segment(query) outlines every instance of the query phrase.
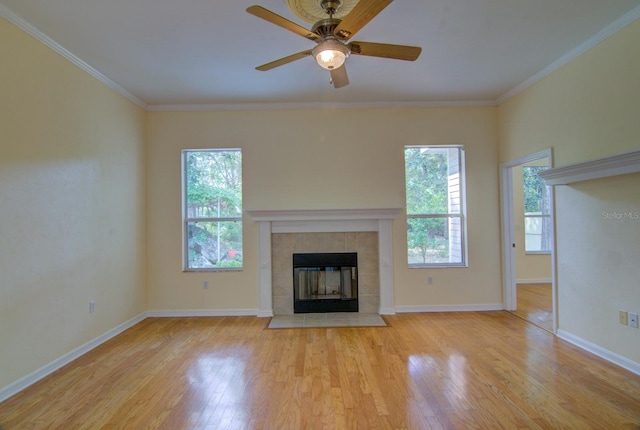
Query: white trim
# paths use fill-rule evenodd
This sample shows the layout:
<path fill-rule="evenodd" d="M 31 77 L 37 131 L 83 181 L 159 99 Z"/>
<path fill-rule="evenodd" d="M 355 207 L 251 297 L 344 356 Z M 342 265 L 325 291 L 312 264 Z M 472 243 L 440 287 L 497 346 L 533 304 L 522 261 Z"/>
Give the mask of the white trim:
<path fill-rule="evenodd" d="M 378 220 L 373 219 L 371 220 L 338 220 L 334 221 L 328 220 L 315 220 L 312 224 L 307 221 L 272 221 L 272 233 L 318 233 L 341 232 L 362 232 L 377 231 L 378 227 Z"/>
<path fill-rule="evenodd" d="M 490 311 L 500 311 L 505 309 L 503 304 L 497 303 L 493 304 L 476 304 L 454 305 L 424 305 L 412 306 L 404 305 L 395 307 L 395 311 L 398 313 L 422 313 L 445 312 L 467 312 Z"/>
<path fill-rule="evenodd" d="M 501 209 L 500 215 L 501 219 L 502 253 L 503 283 L 503 292 L 504 306 L 506 310 L 515 310 L 517 307 L 513 287 L 516 283 L 515 260 L 515 235 L 513 205 L 513 181 L 512 166 L 505 165 L 500 165 Z"/>
<path fill-rule="evenodd" d="M 180 317 L 212 317 L 235 316 L 254 316 L 258 315 L 258 309 L 196 309 L 194 310 L 162 310 L 148 311 L 147 316 L 151 318 Z"/>
<path fill-rule="evenodd" d="M 259 318 L 275 317 L 272 311 L 265 311 L 259 310 L 261 311 L 258 311 L 256 316 Z"/>
<path fill-rule="evenodd" d="M 561 339 L 573 344 L 580 348 L 598 356 L 635 374 L 640 376 L 640 363 L 633 361 L 613 352 L 601 347 L 598 345 L 565 331 L 561 329 L 557 331 L 557 336 Z"/>
<path fill-rule="evenodd" d="M 548 66 L 519 84 L 509 90 L 495 100 L 495 105 L 499 105 L 531 86 L 553 72 L 557 70 L 580 55 L 594 47 L 636 20 L 640 17 L 640 5 L 633 9 L 607 26 Z"/>
<path fill-rule="evenodd" d="M 500 203 L 501 207 L 502 245 L 503 287 L 504 305 L 506 310 L 516 310 L 517 305 L 515 291 L 516 280 L 515 265 L 515 249 L 513 245 L 515 242 L 515 234 L 513 206 L 513 181 L 512 168 L 526 164 L 544 158 L 549 158 L 550 165 L 552 165 L 552 153 L 551 149 L 547 149 L 535 153 L 526 155 L 517 159 L 504 163 L 500 164 L 500 176 L 501 198 Z"/>
<path fill-rule="evenodd" d="M 395 315 L 394 304 L 394 280 L 393 269 L 392 234 L 392 219 L 379 219 L 377 228 L 378 236 L 379 284 L 379 313 L 386 315 Z"/>
<path fill-rule="evenodd" d="M 379 314 L 382 315 L 395 315 L 396 313 L 396 308 L 392 307 L 382 307 L 382 305 L 379 309 Z"/>
<path fill-rule="evenodd" d="M 504 306 L 505 310 L 517 310 L 517 304 L 515 258 L 515 250 L 512 246 L 515 242 L 515 235 L 513 205 L 513 181 L 512 168 L 540 159 L 549 158 L 549 166 L 553 167 L 553 152 L 550 148 L 500 164 L 500 191 L 501 195 L 500 204 L 501 217 L 502 255 L 503 287 Z M 557 301 L 557 260 L 555 246 L 555 195 L 553 187 L 550 191 L 550 213 L 553 219 L 552 228 L 553 245 L 551 251 L 552 319 L 552 330 L 554 334 L 557 330 Z"/>
<path fill-rule="evenodd" d="M 547 186 L 566 185 L 576 182 L 640 172 L 640 150 L 616 155 L 585 162 L 568 165 L 556 168 L 551 168 L 539 173 L 539 176 L 546 181 Z"/>
<path fill-rule="evenodd" d="M 0 4 L 0 16 L 6 19 L 28 34 L 66 59 L 76 66 L 89 74 L 133 103 L 146 110 L 148 105 L 124 88 L 76 56 L 61 45 L 42 32 L 2 4 Z"/>
<path fill-rule="evenodd" d="M 272 234 L 272 222 L 258 222 L 258 277 L 259 299 L 259 306 L 258 317 L 269 317 L 273 316 L 273 297 L 271 285 L 272 283 L 272 258 L 271 254 L 272 250 L 271 244 Z"/>
<path fill-rule="evenodd" d="M 123 323 L 69 352 L 31 373 L 0 389 L 0 402 L 5 400 L 21 391 L 59 369 L 80 357 L 98 346 L 137 324 L 147 317 L 147 313 L 143 313 Z"/>
<path fill-rule="evenodd" d="M 496 102 L 491 100 L 480 100 L 478 101 L 427 101 L 405 102 L 357 102 L 335 103 L 320 102 L 294 103 L 263 103 L 243 104 L 239 103 L 219 104 L 178 104 L 156 105 L 148 105 L 146 110 L 155 112 L 162 111 L 244 111 L 279 110 L 301 110 L 332 109 L 361 109 L 384 108 L 411 108 L 434 107 L 487 107 L 496 106 Z"/>
<path fill-rule="evenodd" d="M 551 150 L 553 149 L 549 148 L 530 154 L 524 156 L 508 162 L 502 163 L 501 166 L 510 167 L 515 167 L 530 163 L 544 158 L 549 158 L 551 163 L 553 154 Z"/>
<path fill-rule="evenodd" d="M 532 279 L 516 279 L 516 284 L 543 284 L 552 283 L 552 279 L 550 278 L 534 278 Z"/>

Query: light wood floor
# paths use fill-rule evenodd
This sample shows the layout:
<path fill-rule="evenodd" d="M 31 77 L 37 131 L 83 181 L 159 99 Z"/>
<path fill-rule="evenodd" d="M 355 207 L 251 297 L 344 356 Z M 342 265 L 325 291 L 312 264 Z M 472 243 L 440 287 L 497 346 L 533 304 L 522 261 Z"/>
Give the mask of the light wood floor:
<path fill-rule="evenodd" d="M 254 317 L 182 318 L 149 318 L 1 404 L 0 423 L 4 430 L 23 429 L 337 429 L 500 429 L 640 429 L 640 378 L 556 338 L 550 333 L 506 312 L 406 314 L 386 317 L 390 327 L 265 329 L 268 320 Z"/>
<path fill-rule="evenodd" d="M 512 312 L 518 316 L 549 331 L 553 331 L 552 300 L 552 287 L 551 283 L 546 283 L 542 284 L 516 284 L 517 310 Z"/>

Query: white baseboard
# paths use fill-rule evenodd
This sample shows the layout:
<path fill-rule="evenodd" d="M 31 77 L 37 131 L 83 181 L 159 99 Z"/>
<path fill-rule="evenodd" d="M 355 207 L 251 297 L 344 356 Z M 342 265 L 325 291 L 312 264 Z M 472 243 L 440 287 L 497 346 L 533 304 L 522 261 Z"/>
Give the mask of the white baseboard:
<path fill-rule="evenodd" d="M 393 307 L 383 307 L 379 308 L 379 314 L 382 315 L 395 315 L 396 313 L 396 309 Z"/>
<path fill-rule="evenodd" d="M 257 312 L 257 317 L 262 318 L 273 317 L 274 315 L 273 311 L 271 310 L 261 310 Z"/>
<path fill-rule="evenodd" d="M 559 338 L 571 343 L 610 362 L 619 366 L 637 375 L 640 375 L 640 363 L 635 362 L 624 357 L 616 353 L 612 352 L 593 343 L 574 335 L 563 330 L 558 330 L 557 335 Z"/>
<path fill-rule="evenodd" d="M 33 372 L 0 389 L 0 402 L 5 400 L 45 377 L 83 355 L 100 345 L 140 322 L 148 316 L 145 312 L 121 324 L 101 335 L 84 344 Z"/>
<path fill-rule="evenodd" d="M 239 309 L 235 310 L 178 310 L 174 311 L 170 310 L 152 311 L 145 312 L 123 323 L 51 362 L 30 374 L 23 377 L 5 387 L 0 388 L 0 402 L 5 400 L 45 377 L 114 337 L 148 317 L 185 317 L 208 316 L 256 316 L 259 312 L 255 309 Z"/>
<path fill-rule="evenodd" d="M 504 305 L 500 303 L 501 304 L 486 304 L 464 305 L 434 305 L 412 306 L 396 306 L 395 309 L 397 313 L 428 312 L 458 312 L 481 311 L 491 311 L 504 310 Z"/>
<path fill-rule="evenodd" d="M 205 317 L 228 316 L 258 316 L 259 312 L 258 309 L 210 309 L 212 310 L 204 309 L 198 310 L 156 310 L 147 312 L 147 317 Z"/>
<path fill-rule="evenodd" d="M 553 279 L 549 278 L 535 278 L 533 279 L 518 279 L 516 280 L 516 284 L 551 284 Z"/>

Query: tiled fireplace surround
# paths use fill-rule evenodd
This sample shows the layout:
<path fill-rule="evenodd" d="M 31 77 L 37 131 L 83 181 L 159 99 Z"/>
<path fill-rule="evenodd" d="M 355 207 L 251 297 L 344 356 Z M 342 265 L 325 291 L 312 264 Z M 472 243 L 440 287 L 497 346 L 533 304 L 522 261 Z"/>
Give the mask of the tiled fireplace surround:
<path fill-rule="evenodd" d="M 292 253 L 357 252 L 358 268 L 358 295 L 359 313 L 377 313 L 379 305 L 378 254 L 378 240 L 376 232 L 331 232 L 329 233 L 282 233 L 272 234 L 272 286 L 273 314 L 278 315 L 284 315 L 293 314 L 293 280 Z"/>
<path fill-rule="evenodd" d="M 259 232 L 258 249 L 259 269 L 259 317 L 293 314 L 293 283 L 292 254 L 310 252 L 358 252 L 359 293 L 359 313 L 394 314 L 393 293 L 392 239 L 392 221 L 402 209 L 396 208 L 377 209 L 309 210 L 247 210 L 254 221 L 258 222 Z"/>

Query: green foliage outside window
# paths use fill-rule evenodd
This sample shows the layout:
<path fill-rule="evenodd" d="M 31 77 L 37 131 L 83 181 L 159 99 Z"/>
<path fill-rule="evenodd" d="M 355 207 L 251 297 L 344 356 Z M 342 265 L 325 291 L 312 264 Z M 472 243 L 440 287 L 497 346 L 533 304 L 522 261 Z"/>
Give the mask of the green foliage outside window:
<path fill-rule="evenodd" d="M 543 166 L 525 166 L 523 169 L 524 195 L 524 209 L 526 213 L 543 213 L 545 208 L 547 192 L 545 181 L 537 174 L 549 167 Z"/>
<path fill-rule="evenodd" d="M 544 181 L 538 174 L 540 172 L 548 168 L 547 166 L 523 166 L 523 173 L 525 228 L 525 252 L 546 253 L 550 252 L 552 241 L 552 229 L 550 212 L 551 204 L 549 191 Z"/>
<path fill-rule="evenodd" d="M 186 243 L 186 269 L 242 268 L 243 263 L 242 242 L 242 166 L 241 151 L 237 149 L 222 150 L 183 151 L 185 189 L 184 212 Z"/>
<path fill-rule="evenodd" d="M 461 147 L 405 147 L 405 168 L 408 260 L 410 265 L 464 265 L 463 247 L 462 202 Z"/>

